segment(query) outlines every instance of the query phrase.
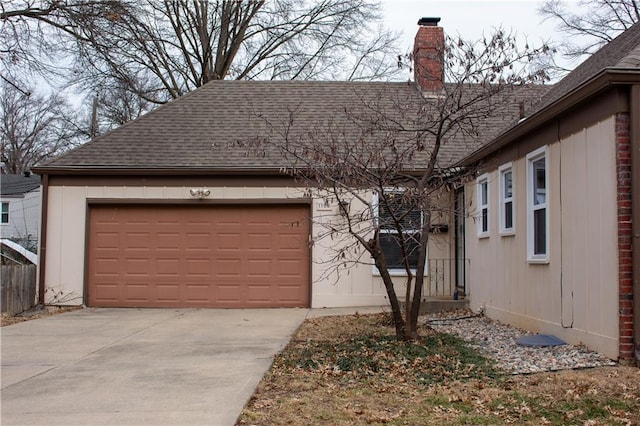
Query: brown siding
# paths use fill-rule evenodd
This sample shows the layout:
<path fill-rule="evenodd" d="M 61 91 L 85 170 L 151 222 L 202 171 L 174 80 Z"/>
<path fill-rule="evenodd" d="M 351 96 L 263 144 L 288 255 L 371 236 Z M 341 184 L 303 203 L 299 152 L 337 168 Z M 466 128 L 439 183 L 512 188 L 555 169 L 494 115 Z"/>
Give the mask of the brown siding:
<path fill-rule="evenodd" d="M 557 117 L 532 131 L 497 150 L 482 160 L 480 171 L 485 172 L 496 168 L 500 165 L 523 157 L 528 153 L 540 147 L 554 143 L 584 129 L 617 113 L 629 111 L 629 106 L 627 90 L 621 87 L 617 87 L 612 90 L 606 92 L 587 102 L 565 111 Z"/>

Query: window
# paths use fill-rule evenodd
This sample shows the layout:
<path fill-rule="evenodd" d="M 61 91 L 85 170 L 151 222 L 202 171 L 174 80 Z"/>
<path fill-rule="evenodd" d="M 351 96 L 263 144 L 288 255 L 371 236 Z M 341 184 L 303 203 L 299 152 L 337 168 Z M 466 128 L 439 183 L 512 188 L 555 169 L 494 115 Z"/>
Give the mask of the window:
<path fill-rule="evenodd" d="M 478 224 L 478 236 L 488 236 L 489 230 L 489 195 L 488 176 L 486 174 L 478 178 L 477 183 L 478 186 L 477 191 L 479 211 Z"/>
<path fill-rule="evenodd" d="M 9 222 L 9 203 L 7 202 L 2 202 L 1 204 L 0 223 L 4 224 L 8 224 Z"/>
<path fill-rule="evenodd" d="M 548 194 L 548 167 L 546 146 L 527 155 L 527 225 L 528 255 L 529 261 L 533 261 L 548 262 L 549 223 Z"/>
<path fill-rule="evenodd" d="M 403 205 L 402 198 L 402 193 L 385 193 L 385 200 L 378 200 L 377 204 L 378 208 L 378 228 L 380 232 L 380 239 L 381 247 L 385 255 L 389 269 L 400 269 L 404 270 L 404 258 L 401 246 L 401 240 L 393 218 L 392 213 L 397 218 L 401 218 L 401 225 L 404 235 L 405 242 L 407 246 L 407 259 L 411 269 L 417 268 L 422 220 L 422 214 L 420 210 L 413 205 Z"/>
<path fill-rule="evenodd" d="M 510 163 L 499 167 L 500 185 L 500 212 L 499 216 L 500 220 L 500 233 L 507 235 L 514 233 L 514 185 L 512 165 Z"/>

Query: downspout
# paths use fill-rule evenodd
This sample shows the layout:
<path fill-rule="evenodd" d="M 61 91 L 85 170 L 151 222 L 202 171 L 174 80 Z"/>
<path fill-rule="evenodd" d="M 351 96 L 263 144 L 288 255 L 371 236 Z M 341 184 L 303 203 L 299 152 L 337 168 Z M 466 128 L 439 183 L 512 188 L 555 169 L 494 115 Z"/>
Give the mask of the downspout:
<path fill-rule="evenodd" d="M 41 215 L 40 232 L 40 243 L 38 273 L 38 304 L 44 307 L 45 301 L 45 275 L 47 235 L 48 198 L 49 184 L 49 178 L 47 173 L 42 175 L 41 183 L 42 185 Z"/>
<path fill-rule="evenodd" d="M 632 232 L 632 281 L 633 285 L 632 289 L 633 295 L 633 337 L 636 365 L 640 368 L 640 84 L 631 86 L 630 105 L 630 133 L 631 155 L 631 170 Z"/>

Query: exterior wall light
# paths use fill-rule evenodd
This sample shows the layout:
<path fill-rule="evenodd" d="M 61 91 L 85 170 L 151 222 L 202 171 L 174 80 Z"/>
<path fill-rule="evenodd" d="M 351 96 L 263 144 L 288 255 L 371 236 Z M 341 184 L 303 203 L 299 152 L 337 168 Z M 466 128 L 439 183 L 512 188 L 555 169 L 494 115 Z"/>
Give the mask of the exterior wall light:
<path fill-rule="evenodd" d="M 211 193 L 210 189 L 206 188 L 191 188 L 189 192 L 190 192 L 191 196 L 196 197 L 200 199 L 203 199 L 209 196 Z"/>

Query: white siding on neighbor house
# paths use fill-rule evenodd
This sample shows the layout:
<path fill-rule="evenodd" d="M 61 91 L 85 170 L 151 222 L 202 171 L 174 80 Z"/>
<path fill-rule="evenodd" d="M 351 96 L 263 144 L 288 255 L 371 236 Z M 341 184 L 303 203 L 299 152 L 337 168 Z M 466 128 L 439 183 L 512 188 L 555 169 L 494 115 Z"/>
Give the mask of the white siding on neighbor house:
<path fill-rule="evenodd" d="M 188 187 L 71 186 L 49 186 L 49 197 L 47 235 L 47 254 L 45 274 L 46 302 L 52 302 L 54 297 L 62 298 L 66 304 L 78 305 L 83 303 L 87 211 L 88 200 L 193 200 Z M 315 243 L 312 249 L 311 290 L 311 307 L 339 307 L 384 305 L 388 304 L 386 293 L 382 281 L 371 265 L 360 265 L 352 267 L 349 272 L 341 273 L 337 282 L 335 277 L 324 278 L 323 272 L 328 267 L 325 262 L 334 243 L 329 237 Z M 298 199 L 305 196 L 300 188 L 251 187 L 209 187 L 211 192 L 207 199 L 229 200 L 248 199 L 254 200 L 269 199 Z M 453 225 L 449 224 L 450 233 L 431 237 L 428 253 L 445 258 L 452 258 Z M 325 210 L 320 200 L 314 200 L 311 207 L 313 216 L 333 214 L 336 220 L 343 220 L 339 215 L 336 203 Z M 404 295 L 402 277 L 397 277 L 397 290 L 399 295 Z M 315 240 L 322 230 L 312 224 L 312 232 Z"/>
<path fill-rule="evenodd" d="M 40 190 L 37 189 L 24 194 L 24 197 L 0 197 L 1 203 L 9 203 L 9 222 L 5 224 L 0 224 L 0 233 L 2 238 L 15 239 L 27 239 L 34 242 L 38 239 L 38 235 L 40 212 Z"/>
<path fill-rule="evenodd" d="M 609 118 L 558 142 L 550 141 L 547 152 L 549 169 L 547 190 L 550 236 L 548 243 L 548 264 L 537 264 L 527 261 L 527 248 L 526 181 L 527 165 L 525 157 L 513 161 L 515 218 L 514 235 L 503 236 L 498 233 L 498 213 L 491 214 L 490 238 L 477 238 L 475 233 L 467 233 L 467 252 L 471 262 L 469 290 L 472 310 L 484 308 L 490 317 L 536 332 L 553 334 L 573 344 L 582 343 L 612 358 L 618 357 L 617 201 L 614 118 Z M 498 191 L 498 169 L 489 172 L 491 191 Z M 468 196 L 475 201 L 476 185 L 468 185 L 467 190 Z M 471 217 L 467 222 L 468 229 L 476 229 Z M 497 207 L 497 196 L 490 201 Z"/>

